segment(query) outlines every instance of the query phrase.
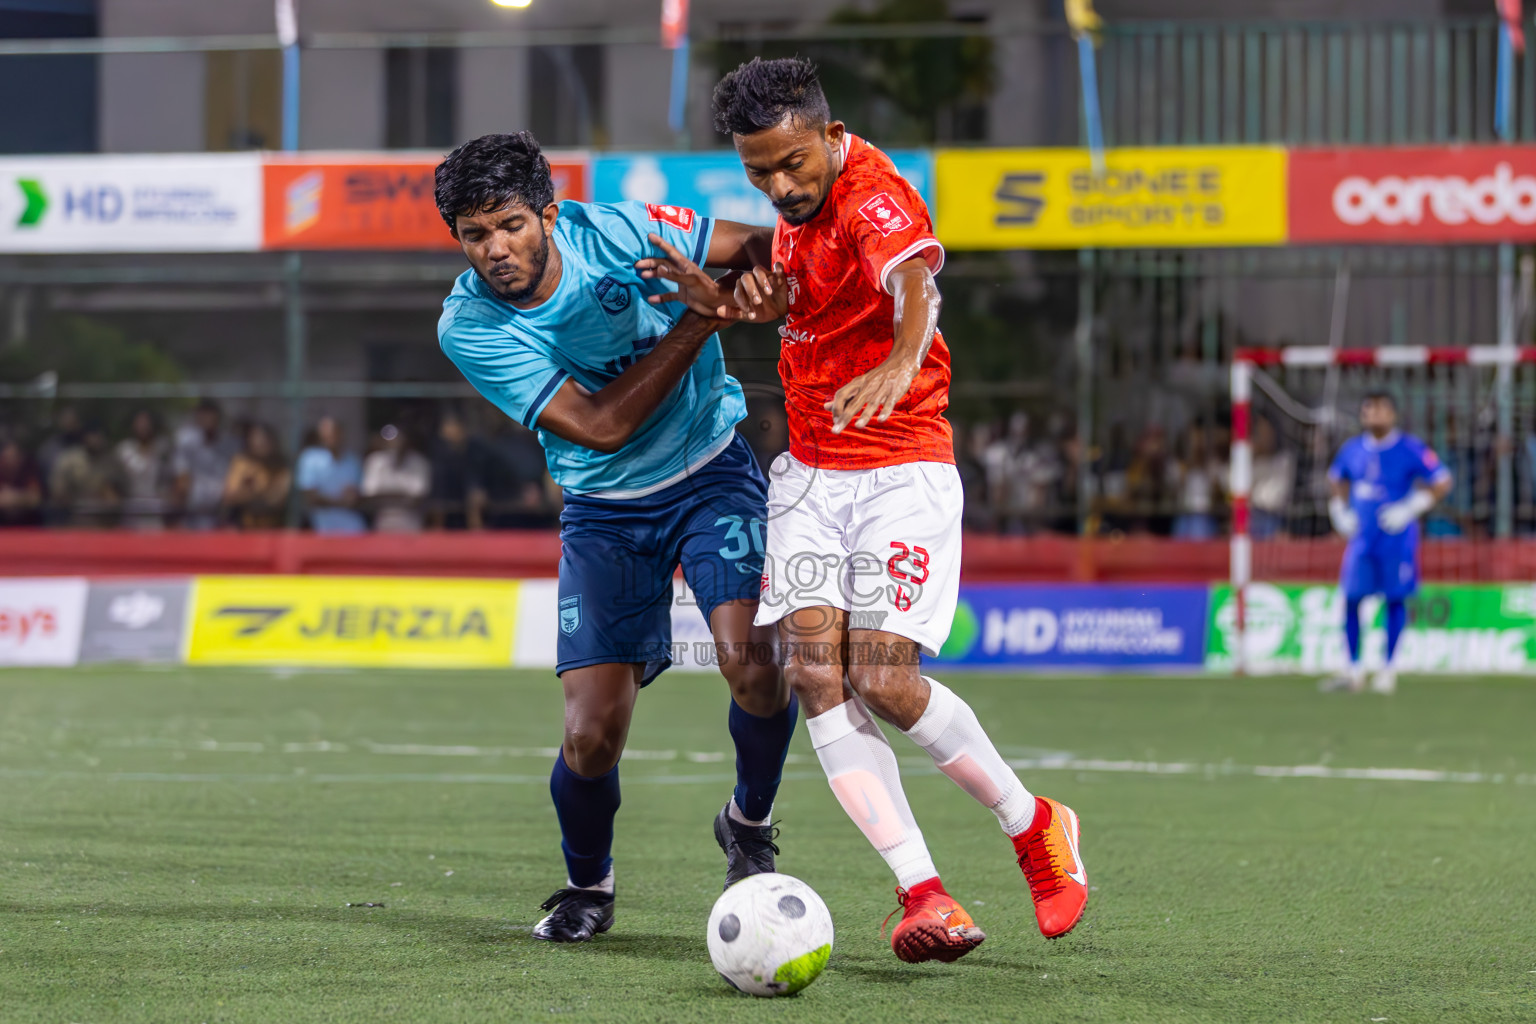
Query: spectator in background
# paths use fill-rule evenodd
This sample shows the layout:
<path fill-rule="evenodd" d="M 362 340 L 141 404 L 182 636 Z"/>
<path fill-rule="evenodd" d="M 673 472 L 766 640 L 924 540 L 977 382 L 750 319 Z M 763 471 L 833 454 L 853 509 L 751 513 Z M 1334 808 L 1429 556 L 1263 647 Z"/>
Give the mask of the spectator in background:
<path fill-rule="evenodd" d="M 1027 505 L 1028 485 L 1019 469 L 1026 452 L 1029 422 L 1027 413 L 1018 410 L 1009 417 L 1005 430 L 988 444 L 981 457 L 987 480 L 989 504 L 999 529 L 1007 533 L 1018 532 L 1020 514 Z"/>
<path fill-rule="evenodd" d="M 963 511 L 963 524 L 967 529 L 990 532 L 996 528 L 990 502 L 990 489 L 984 455 L 992 441 L 993 427 L 990 422 L 977 422 L 966 429 L 957 427 L 954 432 L 956 443 L 956 465 L 961 481 L 964 498 Z"/>
<path fill-rule="evenodd" d="M 355 454 L 343 451 L 343 433 L 339 422 L 333 416 L 322 416 L 313 428 L 308 446 L 301 452 L 297 464 L 297 483 L 308 505 L 310 523 L 315 532 L 341 534 L 365 532 L 368 526 L 358 509 L 361 463 Z"/>
<path fill-rule="evenodd" d="M 1075 429 L 1064 425 L 1057 442 L 1058 462 L 1061 471 L 1054 481 L 1051 499 L 1052 518 L 1049 527 L 1055 532 L 1070 535 L 1077 535 L 1079 527 L 1078 513 L 1081 448 L 1080 441 Z"/>
<path fill-rule="evenodd" d="M 292 475 L 274 433 L 267 425 L 258 422 L 247 425 L 244 433 L 245 441 L 241 451 L 232 458 L 226 477 L 222 500 L 226 522 L 245 530 L 279 529 L 285 524 L 286 510 L 292 483 Z"/>
<path fill-rule="evenodd" d="M 1197 423 L 1187 428 L 1183 439 L 1181 457 L 1171 465 L 1173 490 L 1176 496 L 1178 512 L 1173 524 L 1172 537 L 1182 540 L 1205 540 L 1217 537 L 1220 531 L 1215 511 L 1225 494 L 1227 483 L 1227 465 L 1210 449 L 1205 428 Z"/>
<path fill-rule="evenodd" d="M 477 476 L 483 490 L 483 522 L 486 527 L 494 529 L 541 529 L 553 526 L 557 522 L 544 452 L 535 435 L 510 419 L 500 418 L 493 436 L 476 444 Z"/>
<path fill-rule="evenodd" d="M 239 447 L 238 442 L 222 430 L 222 411 L 218 403 L 206 398 L 195 408 L 190 426 L 178 433 L 172 464 L 175 475 L 175 501 L 182 514 L 182 525 L 188 529 L 201 530 L 213 529 L 219 525 L 226 480 L 231 462 Z"/>
<path fill-rule="evenodd" d="M 42 525 L 43 486 L 37 468 L 17 441 L 9 439 L 0 442 L 0 527 L 25 527 Z"/>
<path fill-rule="evenodd" d="M 438 529 L 455 530 L 481 528 L 479 503 L 471 499 L 477 489 L 477 479 L 474 471 L 469 434 L 463 420 L 456 412 L 446 412 L 441 419 L 430 459 L 432 474 L 430 497 L 432 525 Z"/>
<path fill-rule="evenodd" d="M 406 433 L 393 425 L 387 425 L 379 432 L 384 447 L 369 454 L 364 462 L 360 492 L 374 512 L 374 529 L 380 532 L 413 533 L 423 530 L 425 502 L 431 488 L 432 468 L 427 459 L 412 446 Z"/>
<path fill-rule="evenodd" d="M 55 461 L 67 449 L 78 445 L 83 428 L 82 420 L 77 409 L 70 404 L 57 409 L 54 422 L 54 429 L 37 448 L 36 455 L 37 470 L 46 488 L 50 479 Z"/>
<path fill-rule="evenodd" d="M 1170 483 L 1172 477 L 1166 432 L 1162 426 L 1153 424 L 1146 427 L 1137 441 L 1135 451 L 1125 472 L 1125 492 L 1124 509 L 1128 516 L 1128 532 L 1146 532 L 1165 537 L 1170 531 L 1173 493 Z"/>
<path fill-rule="evenodd" d="M 1293 496 L 1296 478 L 1296 461 L 1294 453 L 1282 449 L 1278 442 L 1278 435 L 1270 419 L 1260 416 L 1254 418 L 1251 442 L 1252 458 L 1252 481 L 1250 495 L 1250 535 L 1261 541 L 1287 532 L 1287 515 Z"/>
<path fill-rule="evenodd" d="M 133 529 L 157 530 L 163 527 L 166 497 L 172 483 L 171 444 L 160 432 L 158 421 L 149 409 L 140 409 L 133 416 L 130 427 L 131 435 L 116 446 L 115 456 L 119 464 L 118 472 L 123 484 L 123 525 Z"/>
<path fill-rule="evenodd" d="M 111 525 L 119 506 L 123 489 L 118 462 L 109 445 L 107 434 L 101 424 L 85 425 L 78 443 L 67 448 L 55 458 L 50 478 L 50 499 L 63 524 L 78 527 L 102 527 Z"/>

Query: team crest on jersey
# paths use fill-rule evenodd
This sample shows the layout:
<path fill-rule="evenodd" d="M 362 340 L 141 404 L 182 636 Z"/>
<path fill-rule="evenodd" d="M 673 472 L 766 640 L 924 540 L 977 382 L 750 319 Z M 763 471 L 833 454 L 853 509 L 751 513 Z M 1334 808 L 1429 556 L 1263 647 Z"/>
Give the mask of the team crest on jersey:
<path fill-rule="evenodd" d="M 887 193 L 882 192 L 873 197 L 859 208 L 859 212 L 885 236 L 910 227 L 913 223 L 912 219 L 901 206 L 895 203 Z"/>
<path fill-rule="evenodd" d="M 631 296 L 628 289 L 620 284 L 610 275 L 606 275 L 595 285 L 593 291 L 603 309 L 611 315 L 617 315 L 627 309 L 631 301 Z"/>
<path fill-rule="evenodd" d="M 692 232 L 695 216 L 695 211 L 691 209 L 667 205 L 646 204 L 650 220 L 670 225 L 684 232 Z"/>
<path fill-rule="evenodd" d="M 559 625 L 562 632 L 568 636 L 574 634 L 581 626 L 581 594 L 562 598 L 559 603 Z"/>

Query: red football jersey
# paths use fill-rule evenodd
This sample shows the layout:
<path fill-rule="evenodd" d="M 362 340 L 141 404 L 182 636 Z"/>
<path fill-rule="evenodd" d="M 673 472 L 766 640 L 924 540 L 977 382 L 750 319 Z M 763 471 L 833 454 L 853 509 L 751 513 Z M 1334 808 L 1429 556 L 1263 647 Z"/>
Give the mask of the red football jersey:
<path fill-rule="evenodd" d="M 842 170 L 818 216 L 797 228 L 779 220 L 774 234 L 773 259 L 785 265 L 789 287 L 788 316 L 779 330 L 782 344 L 779 368 L 786 396 L 792 456 L 808 465 L 832 469 L 865 469 L 921 461 L 954 463 L 952 430 L 942 414 L 949 404 L 950 356 L 942 335 L 936 333 L 925 360 L 909 391 L 885 423 L 874 419 L 862 431 L 851 424 L 840 434 L 833 434 L 831 412 L 824 407 L 840 387 L 883 362 L 893 349 L 895 304 L 886 279 L 893 267 L 920 254 L 936 273 L 944 263 L 944 250 L 934 235 L 929 212 L 919 193 L 905 181 L 885 153 L 850 133 L 845 135 Z"/>

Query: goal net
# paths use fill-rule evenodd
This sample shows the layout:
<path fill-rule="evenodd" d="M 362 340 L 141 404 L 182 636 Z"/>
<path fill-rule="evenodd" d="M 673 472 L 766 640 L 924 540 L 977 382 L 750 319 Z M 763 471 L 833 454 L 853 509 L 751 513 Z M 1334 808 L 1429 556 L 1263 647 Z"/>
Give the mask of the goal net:
<path fill-rule="evenodd" d="M 1337 584 L 1345 544 L 1330 525 L 1328 469 L 1342 442 L 1359 431 L 1359 410 L 1364 395 L 1384 391 L 1396 401 L 1400 429 L 1427 441 L 1452 474 L 1453 491 L 1420 521 L 1420 591 L 1409 604 L 1410 622 L 1394 661 L 1405 672 L 1510 672 L 1536 669 L 1536 494 L 1536 348 L 1421 348 L 1340 349 L 1309 347 L 1239 350 L 1232 366 L 1233 425 L 1231 459 L 1232 527 L 1230 583 L 1214 595 L 1210 667 L 1251 673 L 1290 672 L 1321 674 L 1339 670 L 1348 662 L 1342 628 L 1345 605 Z M 1380 602 L 1370 599 L 1362 607 L 1362 659 L 1369 669 L 1384 661 L 1385 633 Z"/>

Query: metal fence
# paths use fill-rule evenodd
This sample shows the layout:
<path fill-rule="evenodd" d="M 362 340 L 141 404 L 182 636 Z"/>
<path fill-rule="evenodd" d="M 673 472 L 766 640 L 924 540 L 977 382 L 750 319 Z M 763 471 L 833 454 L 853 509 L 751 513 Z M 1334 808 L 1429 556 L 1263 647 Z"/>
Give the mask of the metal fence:
<path fill-rule="evenodd" d="M 971 483 L 973 525 L 988 530 L 1164 528 L 1178 512 L 1174 495 L 1106 515 L 1104 479 L 1143 445 L 1162 444 L 1174 458 L 1198 431 L 1215 448 L 1227 414 L 1223 367 L 1238 345 L 1327 342 L 1336 333 L 1347 345 L 1492 343 L 1498 331 L 1499 256 L 1492 246 L 1398 248 L 953 254 L 944 275 L 944 330 L 955 355 L 954 422 Z M 0 366 L 36 366 L 17 357 L 92 323 L 114 335 L 113 345 L 146 345 L 166 356 L 174 373 L 105 376 L 110 364 L 82 354 L 72 374 L 15 373 L 0 381 L 1 419 L 16 432 L 39 438 L 64 403 L 120 420 L 139 402 L 178 418 L 200 397 L 219 397 L 235 416 L 272 421 L 290 452 L 320 412 L 342 415 L 357 441 L 406 416 L 428 433 L 447 407 L 474 413 L 479 403 L 436 352 L 432 327 L 441 296 L 460 264 L 450 255 L 223 256 L 215 259 L 0 257 Z M 1235 143 L 1344 144 L 1443 143 L 1493 140 L 1495 19 L 1489 18 L 1392 23 L 1111 23 L 1098 57 L 1106 139 L 1116 146 Z M 926 129 L 992 145 L 1076 145 L 1081 133 L 1076 55 L 1062 24 L 998 26 L 956 22 L 932 25 L 739 27 L 695 34 L 691 105 L 702 110 L 718 67 L 748 52 L 803 51 L 829 66 L 876 64 L 898 44 L 987 40 L 995 67 L 987 117 L 974 106 Z M 301 42 L 313 54 L 643 47 L 656 43 L 653 32 L 604 31 L 555 33 L 315 34 Z M 132 57 L 153 60 L 277 50 L 277 38 L 0 40 L 0 61 Z M 766 451 L 777 437 L 773 340 L 748 331 L 727 336 L 728 357 L 754 396 L 753 420 Z M 1536 73 L 1518 63 L 1512 120 L 1517 139 L 1536 139 Z M 915 132 L 914 121 L 889 117 L 890 103 L 870 93 L 849 116 Z M 1037 482 L 1021 489 L 1002 485 L 1022 466 L 1033 467 Z M 657 142 L 708 145 L 707 133 Z M 661 102 L 666 83 L 636 83 Z M 602 118 L 602 104 L 572 105 Z"/>

